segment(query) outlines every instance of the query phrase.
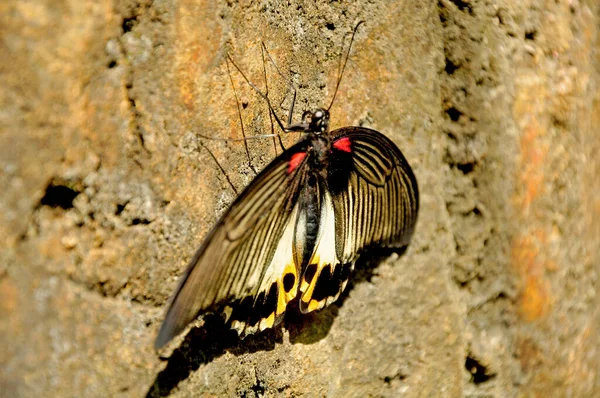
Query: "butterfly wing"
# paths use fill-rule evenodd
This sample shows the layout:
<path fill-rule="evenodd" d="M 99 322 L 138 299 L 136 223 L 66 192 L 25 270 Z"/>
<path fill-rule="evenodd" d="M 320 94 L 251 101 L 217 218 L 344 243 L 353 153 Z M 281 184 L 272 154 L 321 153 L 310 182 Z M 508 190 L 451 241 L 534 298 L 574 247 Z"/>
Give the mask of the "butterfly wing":
<path fill-rule="evenodd" d="M 300 308 L 304 313 L 320 309 L 336 300 L 345 287 L 355 261 L 360 253 L 370 247 L 403 248 L 410 242 L 417 217 L 419 204 L 417 181 L 407 161 L 394 143 L 376 130 L 357 127 L 345 127 L 332 132 L 333 140 L 327 163 L 327 176 L 322 183 L 328 188 L 323 190 L 319 234 L 313 255 L 301 278 L 301 290 Z"/>
<path fill-rule="evenodd" d="M 297 246 L 293 242 L 298 238 L 294 229 L 299 211 L 298 201 L 306 176 L 306 157 L 308 142 L 300 141 L 271 162 L 238 197 L 210 233 L 191 261 L 182 277 L 155 342 L 156 349 L 163 346 L 186 327 L 200 312 L 217 308 L 220 303 L 230 302 L 235 304 L 223 310 L 234 328 L 241 332 L 248 326 L 261 330 L 272 326 L 280 319 L 288 302 L 296 296 L 299 278 Z"/>

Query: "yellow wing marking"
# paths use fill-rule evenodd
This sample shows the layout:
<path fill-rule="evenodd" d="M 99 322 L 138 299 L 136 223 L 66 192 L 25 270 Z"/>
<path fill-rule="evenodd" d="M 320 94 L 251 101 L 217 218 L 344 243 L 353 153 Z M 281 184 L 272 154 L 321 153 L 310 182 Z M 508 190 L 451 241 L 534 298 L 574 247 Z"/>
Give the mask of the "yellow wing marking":
<path fill-rule="evenodd" d="M 261 331 L 274 326 L 279 322 L 286 309 L 288 303 L 297 296 L 299 280 L 298 275 L 298 267 L 295 263 L 294 248 L 295 247 L 293 243 L 295 223 L 299 209 L 296 206 L 287 224 L 277 247 L 274 255 L 264 275 L 259 289 L 257 295 L 263 291 L 268 293 L 273 284 L 276 283 L 277 297 L 276 304 L 271 313 L 260 320 L 257 328 Z M 247 329 L 246 333 L 253 332 Z M 255 303 L 260 306 L 261 303 Z"/>

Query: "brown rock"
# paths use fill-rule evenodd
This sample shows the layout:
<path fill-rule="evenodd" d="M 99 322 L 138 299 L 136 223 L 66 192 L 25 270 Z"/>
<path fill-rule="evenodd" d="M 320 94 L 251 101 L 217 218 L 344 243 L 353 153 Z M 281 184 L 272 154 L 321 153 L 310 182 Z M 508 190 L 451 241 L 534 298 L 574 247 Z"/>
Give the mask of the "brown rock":
<path fill-rule="evenodd" d="M 486 1 L 322 2 L 148 2 L 28 2 L 15 0 L 0 5 L 2 38 L 0 64 L 0 235 L 3 245 L 0 255 L 0 388 L 3 396 L 301 396 L 457 396 L 600 396 L 598 282 L 600 139 L 599 5 L 594 1 Z M 421 209 L 416 234 L 407 253 L 384 260 L 369 278 L 359 278 L 342 301 L 310 317 L 288 316 L 283 327 L 239 341 L 207 320 L 179 339 L 169 359 L 157 355 L 151 346 L 168 300 L 188 259 L 236 194 L 207 151 L 209 146 L 238 192 L 276 155 L 272 140 L 249 140 L 250 166 L 242 143 L 204 140 L 200 137 L 241 138 L 239 116 L 224 59 L 228 51 L 256 85 L 264 87 L 260 44 L 263 40 L 284 76 L 267 63 L 269 92 L 282 116 L 290 106 L 288 79 L 300 88 L 295 115 L 328 102 L 333 94 L 342 39 L 360 19 L 367 21 L 360 30 L 332 112 L 332 128 L 360 124 L 375 128 L 396 141 L 415 170 L 421 191 Z M 264 102 L 233 72 L 245 135 L 270 134 L 271 126 Z M 298 137 L 285 136 L 287 146 Z"/>

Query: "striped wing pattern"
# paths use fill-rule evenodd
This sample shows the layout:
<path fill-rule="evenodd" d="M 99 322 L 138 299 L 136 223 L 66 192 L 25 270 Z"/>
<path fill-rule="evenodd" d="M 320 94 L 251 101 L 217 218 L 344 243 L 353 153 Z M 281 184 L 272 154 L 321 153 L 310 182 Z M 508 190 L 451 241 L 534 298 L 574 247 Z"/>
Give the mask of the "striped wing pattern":
<path fill-rule="evenodd" d="M 305 176 L 302 172 L 302 167 L 298 167 L 290 172 L 289 165 L 291 157 L 306 150 L 306 142 L 301 141 L 287 150 L 266 167 L 238 197 L 210 233 L 191 261 L 182 277 L 155 342 L 156 349 L 162 347 L 187 326 L 200 312 L 212 309 L 221 302 L 236 301 L 238 312 L 244 312 L 243 308 L 272 303 L 277 292 L 271 288 L 275 271 L 281 271 L 279 278 L 283 278 L 283 271 L 289 271 L 297 281 L 298 271 L 291 258 L 284 264 L 279 263 L 274 267 L 269 267 L 274 257 L 283 255 L 281 248 L 287 245 L 281 239 L 293 223 L 293 218 Z M 288 247 L 292 250 L 292 237 L 287 233 Z M 231 309 L 226 308 L 226 316 L 231 317 Z M 268 290 L 259 292 L 260 287 Z"/>
<path fill-rule="evenodd" d="M 370 247 L 402 248 L 410 242 L 418 211 L 418 187 L 413 173 L 405 158 L 393 142 L 377 131 L 359 127 L 346 127 L 333 132 L 333 146 L 329 161 L 326 196 L 331 195 L 331 199 L 325 199 L 320 226 L 328 244 L 321 246 L 317 245 L 313 257 L 305 272 L 310 278 L 302 277 L 300 309 L 305 313 L 320 309 L 336 300 L 344 289 L 355 262 L 361 252 Z M 343 149 L 336 149 L 336 142 L 344 142 Z M 336 252 L 331 254 L 332 247 Z"/>
<path fill-rule="evenodd" d="M 334 196 L 337 242 L 336 249 L 341 260 L 345 262 L 354 260 L 360 251 L 371 246 L 397 248 L 408 245 L 416 222 L 419 203 L 416 179 L 407 161 L 393 142 L 377 131 L 364 128 L 343 128 L 337 139 L 348 137 L 351 143 L 351 156 L 353 166 L 349 176 L 347 185 L 337 190 Z M 338 177 L 334 173 L 329 176 L 330 180 Z"/>

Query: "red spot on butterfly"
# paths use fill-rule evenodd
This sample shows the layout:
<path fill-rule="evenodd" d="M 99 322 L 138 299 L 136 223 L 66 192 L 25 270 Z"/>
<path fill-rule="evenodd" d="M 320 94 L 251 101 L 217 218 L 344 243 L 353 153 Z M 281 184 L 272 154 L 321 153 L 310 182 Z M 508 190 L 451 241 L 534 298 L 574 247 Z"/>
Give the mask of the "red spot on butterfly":
<path fill-rule="evenodd" d="M 351 142 L 349 138 L 347 137 L 343 137 L 333 143 L 333 147 L 339 150 L 350 153 L 351 151 Z"/>
<path fill-rule="evenodd" d="M 300 152 L 293 154 L 289 162 L 288 166 L 287 173 L 290 174 L 297 168 L 304 159 L 306 156 L 306 152 Z"/>

